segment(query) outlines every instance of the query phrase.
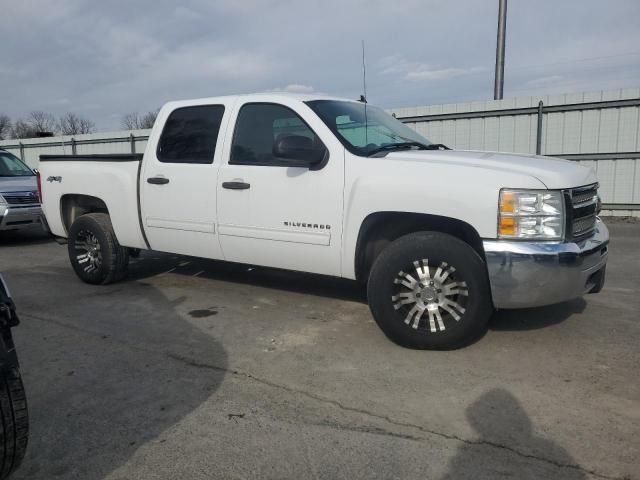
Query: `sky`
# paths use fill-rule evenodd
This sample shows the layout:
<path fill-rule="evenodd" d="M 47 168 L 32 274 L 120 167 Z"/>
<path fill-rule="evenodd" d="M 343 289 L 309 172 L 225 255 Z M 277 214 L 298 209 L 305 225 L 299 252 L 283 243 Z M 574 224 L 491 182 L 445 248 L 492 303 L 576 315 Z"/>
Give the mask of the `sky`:
<path fill-rule="evenodd" d="M 362 60 L 361 41 L 365 41 L 368 101 L 387 108 L 493 99 L 493 90 L 498 0 L 327 0 L 323 1 L 291 0 L 137 0 L 0 0 L 2 19 L 0 37 L 0 113 L 18 119 L 37 109 L 57 115 L 71 111 L 94 120 L 99 131 L 120 130 L 123 114 L 153 110 L 170 100 L 274 90 L 324 93 L 357 99 L 362 91 Z M 504 96 L 538 95 L 640 86 L 640 0 L 508 0 Z"/>

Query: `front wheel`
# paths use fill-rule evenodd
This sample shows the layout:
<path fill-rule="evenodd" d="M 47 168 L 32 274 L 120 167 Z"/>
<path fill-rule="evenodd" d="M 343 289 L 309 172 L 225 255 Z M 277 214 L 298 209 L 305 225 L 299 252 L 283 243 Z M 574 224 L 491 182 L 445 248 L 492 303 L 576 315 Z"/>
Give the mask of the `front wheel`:
<path fill-rule="evenodd" d="M 129 258 L 129 251 L 118 243 L 109 216 L 104 213 L 90 213 L 78 217 L 73 223 L 70 229 L 68 243 L 68 250 L 70 261 L 75 272 L 84 282 L 92 284 L 108 284 L 122 279 L 126 274 Z"/>
<path fill-rule="evenodd" d="M 478 337 L 484 330 L 493 309 L 485 264 L 477 252 L 464 242 L 453 236 L 436 232 L 417 232 L 397 239 L 381 252 L 374 263 L 368 281 L 367 292 L 370 309 L 376 321 L 386 335 L 393 341 L 405 347 L 421 349 L 449 349 L 461 346 Z"/>
<path fill-rule="evenodd" d="M 8 478 L 20 465 L 24 457 L 27 448 L 29 427 L 26 398 L 20 372 L 17 367 L 2 368 L 2 375 L 0 375 L 0 452 L 0 480 Z"/>

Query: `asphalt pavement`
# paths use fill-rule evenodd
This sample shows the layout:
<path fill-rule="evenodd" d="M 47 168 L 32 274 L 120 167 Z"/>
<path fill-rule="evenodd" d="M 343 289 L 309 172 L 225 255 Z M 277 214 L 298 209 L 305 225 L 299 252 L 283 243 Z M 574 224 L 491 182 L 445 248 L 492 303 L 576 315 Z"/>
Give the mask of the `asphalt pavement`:
<path fill-rule="evenodd" d="M 31 434 L 26 459 L 14 479 L 417 479 L 500 478 L 607 479 L 640 478 L 640 223 L 614 223 L 605 291 L 550 308 L 496 312 L 485 336 L 464 349 L 442 352 L 404 350 L 387 340 L 371 318 L 362 288 L 354 282 L 312 275 L 236 265 L 151 252 L 132 262 L 128 280 L 108 286 L 89 286 L 77 279 L 68 263 L 66 248 L 41 235 L 3 235 L 0 239 L 0 268 L 10 286 L 23 321 L 14 331 L 30 408 Z"/>

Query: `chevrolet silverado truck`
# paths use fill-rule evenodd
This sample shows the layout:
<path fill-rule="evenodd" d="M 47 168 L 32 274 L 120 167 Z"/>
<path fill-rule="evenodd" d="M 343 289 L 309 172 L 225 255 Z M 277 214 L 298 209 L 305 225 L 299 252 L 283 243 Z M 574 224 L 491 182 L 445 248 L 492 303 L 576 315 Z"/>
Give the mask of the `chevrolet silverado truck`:
<path fill-rule="evenodd" d="M 143 155 L 40 156 L 41 190 L 45 215 L 53 235 L 66 239 L 70 261 L 79 278 L 91 284 L 107 284 L 125 277 L 130 254 L 145 249 L 335 276 L 366 281 L 369 309 L 388 338 L 410 348 L 442 349 L 459 347 L 481 334 L 494 309 L 532 307 L 556 303 L 599 291 L 604 283 L 609 234 L 599 217 L 598 182 L 593 170 L 569 161 L 541 156 L 453 150 L 431 142 L 381 109 L 365 103 L 323 96 L 304 96 L 271 93 L 221 97 L 167 103 L 160 111 Z"/>

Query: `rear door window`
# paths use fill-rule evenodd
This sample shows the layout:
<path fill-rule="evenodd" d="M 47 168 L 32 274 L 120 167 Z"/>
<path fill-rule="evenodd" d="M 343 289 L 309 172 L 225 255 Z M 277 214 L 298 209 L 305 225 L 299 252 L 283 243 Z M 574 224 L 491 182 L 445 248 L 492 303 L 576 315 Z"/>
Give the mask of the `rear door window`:
<path fill-rule="evenodd" d="M 225 108 L 221 105 L 204 105 L 179 108 L 170 113 L 165 124 L 158 144 L 157 157 L 160 162 L 171 163 L 212 164 L 214 157 L 216 144 Z"/>

